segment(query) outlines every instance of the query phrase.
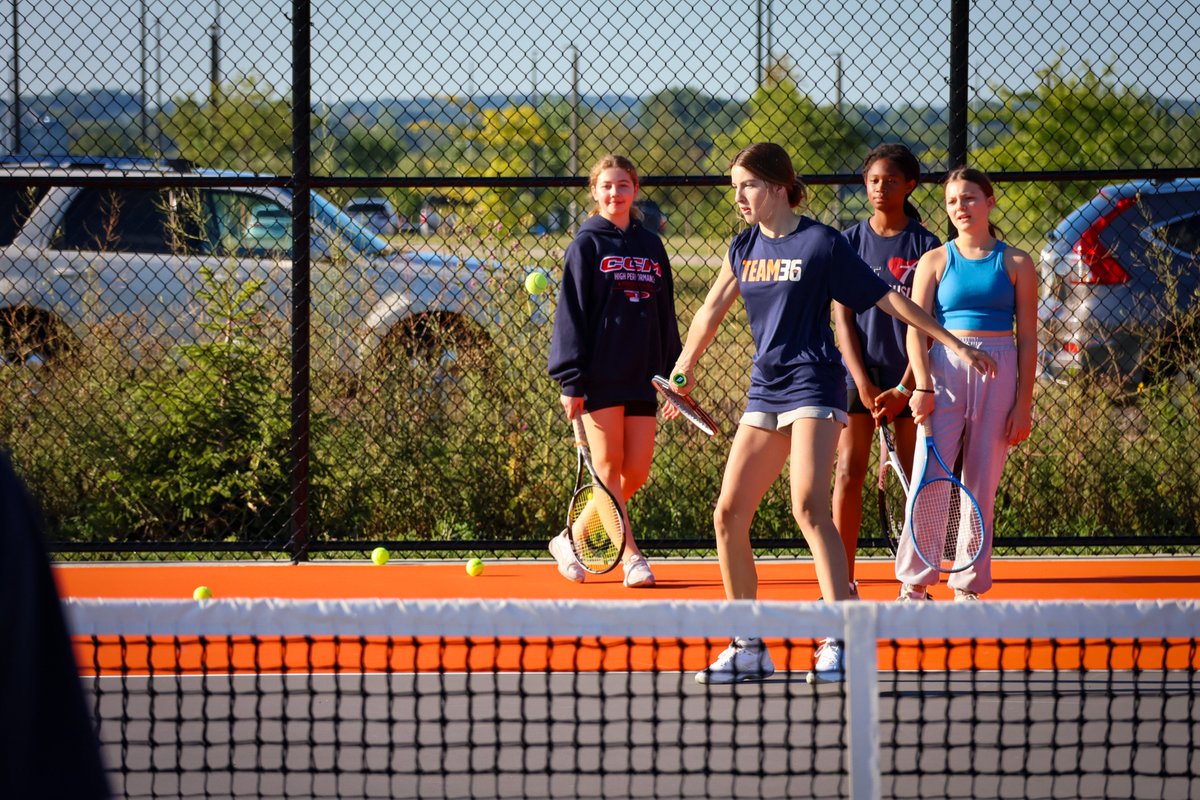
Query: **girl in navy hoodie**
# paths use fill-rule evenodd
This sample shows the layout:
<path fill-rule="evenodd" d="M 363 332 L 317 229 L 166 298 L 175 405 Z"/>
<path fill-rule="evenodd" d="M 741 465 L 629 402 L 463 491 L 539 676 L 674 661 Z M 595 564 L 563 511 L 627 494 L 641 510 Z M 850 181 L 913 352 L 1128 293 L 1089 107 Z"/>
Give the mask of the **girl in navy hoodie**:
<path fill-rule="evenodd" d="M 620 155 L 605 155 L 591 168 L 588 187 L 596 205 L 566 251 L 548 365 L 549 375 L 561 385 L 560 401 L 569 419 L 582 415 L 597 474 L 623 507 L 648 478 L 654 448 L 657 401 L 651 382 L 653 374 L 666 374 L 682 349 L 674 306 L 673 281 L 667 255 L 660 239 L 642 225 L 633 207 L 640 186 L 633 162 Z M 627 539 L 623 568 L 626 587 L 653 586 L 654 576 L 631 534 Z M 549 543 L 561 574 L 574 582 L 583 582 L 586 574 L 574 555 L 567 529 Z"/>

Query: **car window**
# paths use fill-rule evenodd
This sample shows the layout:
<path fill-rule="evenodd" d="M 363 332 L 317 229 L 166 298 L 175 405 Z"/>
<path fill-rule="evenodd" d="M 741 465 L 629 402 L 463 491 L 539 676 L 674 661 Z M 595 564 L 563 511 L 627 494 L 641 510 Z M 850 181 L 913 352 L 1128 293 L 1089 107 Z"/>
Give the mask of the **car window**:
<path fill-rule="evenodd" d="M 292 237 L 291 210 L 271 199 L 247 193 L 215 191 L 211 193 L 212 219 L 209 228 L 216 254 L 243 257 L 271 257 L 290 258 Z"/>
<path fill-rule="evenodd" d="M 0 186 L 0 246 L 9 245 L 14 241 L 17 233 L 28 219 L 33 210 L 45 195 L 48 188 L 42 187 Z"/>
<path fill-rule="evenodd" d="M 1200 256 L 1200 214 L 1175 221 L 1156 229 L 1155 237 L 1173 249 L 1196 256 Z"/>
<path fill-rule="evenodd" d="M 169 233 L 168 216 L 169 196 L 165 191 L 150 189 L 117 189 L 86 187 L 81 189 L 69 206 L 52 240 L 52 246 L 63 250 L 167 254 L 172 252 L 173 237 Z"/>
<path fill-rule="evenodd" d="M 391 246 L 384 240 L 369 231 L 323 196 L 313 192 L 310 207 L 316 221 L 333 235 L 343 239 L 353 251 L 374 256 L 388 255 L 394 252 Z M 325 243 L 327 252 L 331 243 Z"/>

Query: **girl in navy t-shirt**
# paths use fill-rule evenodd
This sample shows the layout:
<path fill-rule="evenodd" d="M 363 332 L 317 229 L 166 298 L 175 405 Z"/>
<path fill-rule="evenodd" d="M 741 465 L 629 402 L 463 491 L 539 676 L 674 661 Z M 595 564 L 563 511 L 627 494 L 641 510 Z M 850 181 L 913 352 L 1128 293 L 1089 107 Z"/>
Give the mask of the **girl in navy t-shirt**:
<path fill-rule="evenodd" d="M 742 296 L 756 349 L 747 403 L 732 444 L 714 516 L 717 549 L 727 599 L 756 599 L 757 577 L 748 530 L 758 505 L 791 457 L 790 480 L 793 513 L 813 556 L 822 595 L 828 602 L 849 598 L 849 582 L 845 554 L 830 509 L 829 485 L 839 433 L 847 418 L 845 373 L 830 325 L 830 303 L 835 300 L 859 312 L 874 305 L 928 333 L 982 373 L 994 367 L 988 356 L 964 345 L 909 299 L 892 290 L 867 267 L 840 233 L 794 212 L 805 196 L 787 153 L 777 144 L 759 143 L 743 149 L 732 159 L 730 172 L 737 208 L 750 227 L 735 237 L 720 272 L 692 323 L 673 373 L 683 374 L 685 391 L 694 386 L 693 369 L 736 299 Z M 699 683 L 727 683 L 765 678 L 775 671 L 769 655 L 754 631 L 742 631 L 712 665 L 695 676 Z M 837 640 L 825 639 L 808 682 L 840 681 L 843 677 L 842 650 Z"/>
<path fill-rule="evenodd" d="M 634 165 L 624 156 L 605 155 L 590 170 L 589 187 L 596 206 L 566 251 L 548 363 L 549 376 L 560 384 L 560 402 L 569 419 L 582 415 L 598 477 L 624 506 L 647 479 L 653 455 L 658 402 L 650 378 L 668 371 L 680 350 L 671 268 L 661 240 L 640 223 L 632 208 L 640 186 Z M 625 587 L 636 588 L 653 586 L 655 578 L 631 533 L 627 538 L 623 566 Z M 582 583 L 586 574 L 575 556 L 566 529 L 548 544 L 563 577 Z"/>
<path fill-rule="evenodd" d="M 839 345 L 848 374 L 849 421 L 839 439 L 833 495 L 833 517 L 845 548 L 852 593 L 856 593 L 854 566 L 862 515 L 862 493 L 871 453 L 876 421 L 894 423 L 897 449 L 902 463 L 910 473 L 916 430 L 907 406 L 914 384 L 905 345 L 907 326 L 874 306 L 859 314 L 835 301 L 833 314 Z M 858 254 L 889 287 L 911 298 L 916 263 L 924 253 L 941 245 L 939 239 L 920 224 L 919 214 L 908 198 L 918 185 L 921 164 L 903 144 L 884 144 L 873 149 L 864 160 L 863 175 L 868 199 L 874 210 L 872 216 L 845 231 L 845 236 Z"/>

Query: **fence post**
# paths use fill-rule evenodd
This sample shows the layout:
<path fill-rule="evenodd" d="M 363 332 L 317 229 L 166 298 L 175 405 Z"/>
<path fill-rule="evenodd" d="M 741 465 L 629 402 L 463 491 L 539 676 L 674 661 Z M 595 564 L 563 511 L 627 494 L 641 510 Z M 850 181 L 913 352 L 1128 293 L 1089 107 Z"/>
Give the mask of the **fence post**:
<path fill-rule="evenodd" d="M 310 116 L 311 102 L 310 4 L 308 0 L 292 0 L 292 173 L 291 178 L 293 243 L 291 361 L 291 466 L 290 496 L 291 549 L 293 562 L 306 560 L 309 542 L 310 432 L 310 220 L 311 210 Z"/>
<path fill-rule="evenodd" d="M 948 109 L 949 115 L 948 145 L 949 169 L 964 166 L 968 158 L 968 85 L 970 48 L 969 35 L 970 26 L 969 13 L 969 0 L 951 0 L 950 22 L 949 87 Z"/>

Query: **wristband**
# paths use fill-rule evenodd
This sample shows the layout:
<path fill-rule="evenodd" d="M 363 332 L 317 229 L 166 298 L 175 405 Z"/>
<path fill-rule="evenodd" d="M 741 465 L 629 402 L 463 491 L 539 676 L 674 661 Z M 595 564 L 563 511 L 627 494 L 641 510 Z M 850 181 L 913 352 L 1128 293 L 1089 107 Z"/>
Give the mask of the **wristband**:
<path fill-rule="evenodd" d="M 934 393 L 935 390 L 931 388 L 916 388 L 912 391 L 917 392 L 930 393 Z"/>
<path fill-rule="evenodd" d="M 902 383 L 898 383 L 895 389 L 905 396 L 910 397 L 913 393 Z"/>

